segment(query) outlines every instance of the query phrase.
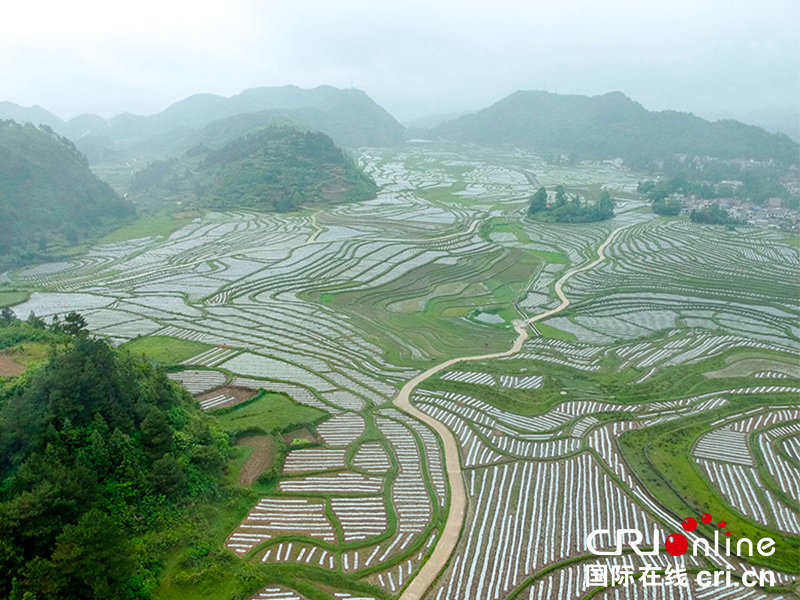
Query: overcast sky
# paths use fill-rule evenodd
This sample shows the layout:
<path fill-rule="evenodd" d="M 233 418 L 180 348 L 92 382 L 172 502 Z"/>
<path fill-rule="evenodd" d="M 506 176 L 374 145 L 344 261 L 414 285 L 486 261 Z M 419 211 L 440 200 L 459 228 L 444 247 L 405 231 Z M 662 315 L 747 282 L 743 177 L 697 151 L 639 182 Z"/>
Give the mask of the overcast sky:
<path fill-rule="evenodd" d="M 66 119 L 86 111 L 109 117 L 124 111 L 150 115 L 191 94 L 205 92 L 230 96 L 252 87 L 294 84 L 305 88 L 325 84 L 362 89 L 401 121 L 431 114 L 480 109 L 521 88 L 593 95 L 618 90 L 652 110 L 674 109 L 706 114 L 743 114 L 754 109 L 800 104 L 800 3 L 796 0 L 548 0 L 506 1 L 284 0 L 138 0 L 124 3 L 112 0 L 19 0 L 13 5 L 4 4 L 0 32 L 0 98 L 26 106 L 38 104 Z"/>

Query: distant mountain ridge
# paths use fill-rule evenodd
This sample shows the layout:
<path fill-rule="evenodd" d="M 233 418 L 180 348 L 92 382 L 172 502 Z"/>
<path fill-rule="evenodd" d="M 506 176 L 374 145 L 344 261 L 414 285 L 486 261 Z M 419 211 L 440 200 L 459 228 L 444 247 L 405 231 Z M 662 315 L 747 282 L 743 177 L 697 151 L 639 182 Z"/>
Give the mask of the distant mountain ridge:
<path fill-rule="evenodd" d="M 353 148 L 364 146 L 389 146 L 401 143 L 405 140 L 405 128 L 361 90 L 322 86 L 312 89 L 304 89 L 294 86 L 252 88 L 230 98 L 209 94 L 196 94 L 176 103 L 159 113 L 149 116 L 134 115 L 126 112 L 107 120 L 96 115 L 84 114 L 65 122 L 40 107 L 24 108 L 9 102 L 0 102 L 0 118 L 11 118 L 21 122 L 44 123 L 71 140 L 92 159 L 102 158 L 102 150 L 111 151 L 113 145 L 133 146 L 148 146 L 174 143 L 178 140 L 216 121 L 246 113 L 270 110 L 284 110 L 293 113 L 298 120 L 328 135 L 341 145 Z"/>
<path fill-rule="evenodd" d="M 800 155 L 800 146 L 786 135 L 768 133 L 760 128 L 733 121 L 720 121 L 712 123 L 688 113 L 672 111 L 651 112 L 618 91 L 599 96 L 560 95 L 541 91 L 519 91 L 482 110 L 439 125 L 430 132 L 446 140 L 467 143 L 492 144 L 512 144 L 544 150 L 568 152 L 583 158 L 623 158 L 630 163 L 639 165 L 678 154 L 698 156 L 713 156 L 726 159 L 740 158 L 771 159 L 784 164 L 796 164 Z"/>

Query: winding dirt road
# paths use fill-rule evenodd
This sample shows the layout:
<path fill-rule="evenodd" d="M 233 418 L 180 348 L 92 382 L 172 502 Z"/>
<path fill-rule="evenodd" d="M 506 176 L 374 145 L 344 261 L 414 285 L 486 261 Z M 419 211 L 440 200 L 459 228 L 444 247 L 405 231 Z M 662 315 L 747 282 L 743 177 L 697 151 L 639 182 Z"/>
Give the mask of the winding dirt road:
<path fill-rule="evenodd" d="M 570 302 L 563 292 L 563 284 L 575 274 L 593 268 L 605 259 L 605 250 L 623 226 L 612 231 L 598 250 L 598 258 L 589 264 L 568 271 L 555 283 L 555 290 L 561 302 L 558 307 L 525 320 L 515 321 L 514 327 L 518 334 L 510 350 L 498 353 L 450 359 L 423 372 L 405 384 L 393 401 L 394 405 L 398 408 L 430 425 L 441 436 L 444 445 L 445 463 L 451 495 L 450 510 L 441 535 L 429 559 L 401 595 L 400 600 L 420 600 L 447 563 L 458 542 L 466 508 L 466 498 L 464 482 L 460 465 L 458 445 L 451 431 L 442 423 L 413 407 L 410 403 L 411 392 L 423 381 L 442 370 L 460 362 L 499 358 L 515 354 L 521 350 L 523 344 L 528 337 L 528 325 L 558 313 L 569 307 Z"/>

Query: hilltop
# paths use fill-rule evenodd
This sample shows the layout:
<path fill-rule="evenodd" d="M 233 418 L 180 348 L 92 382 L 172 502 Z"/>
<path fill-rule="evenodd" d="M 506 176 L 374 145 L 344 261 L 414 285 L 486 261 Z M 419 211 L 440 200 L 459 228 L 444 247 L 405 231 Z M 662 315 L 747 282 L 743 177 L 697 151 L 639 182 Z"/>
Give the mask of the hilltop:
<path fill-rule="evenodd" d="M 0 121 L 0 262 L 20 262 L 45 251 L 53 245 L 66 243 L 73 245 L 105 226 L 131 216 L 134 210 L 130 203 L 120 198 L 113 190 L 90 171 L 87 160 L 70 141 L 54 132 L 47 126 L 20 125 L 12 121 Z"/>
<path fill-rule="evenodd" d="M 800 146 L 786 135 L 768 133 L 762 129 L 733 121 L 710 122 L 690 114 L 673 111 L 651 112 L 621 93 L 614 92 L 599 96 L 562 95 L 539 91 L 519 91 L 480 111 L 439 125 L 430 132 L 446 140 L 484 144 L 510 144 L 544 150 L 569 153 L 581 158 L 598 159 L 621 157 L 632 165 L 643 166 L 652 161 L 683 154 L 691 156 L 711 156 L 724 159 L 742 158 L 774 161 L 782 165 L 797 164 Z"/>
<path fill-rule="evenodd" d="M 162 198 L 214 208 L 248 207 L 260 210 L 287 211 L 303 205 L 364 200 L 374 197 L 378 187 L 327 135 L 286 125 L 265 128 L 250 134 L 227 141 L 226 136 L 236 131 L 239 119 L 233 118 L 230 127 L 216 126 L 207 129 L 197 138 L 221 147 L 216 149 L 200 141 L 180 157 L 153 162 L 132 177 L 129 196 L 138 201 Z"/>

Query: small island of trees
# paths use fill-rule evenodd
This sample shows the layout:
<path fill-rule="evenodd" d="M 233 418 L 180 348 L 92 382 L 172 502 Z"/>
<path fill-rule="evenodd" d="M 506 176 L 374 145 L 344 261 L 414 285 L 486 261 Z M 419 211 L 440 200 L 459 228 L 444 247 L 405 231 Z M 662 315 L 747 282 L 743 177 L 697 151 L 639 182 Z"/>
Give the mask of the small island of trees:
<path fill-rule="evenodd" d="M 582 201 L 580 196 L 574 195 L 570 198 L 561 184 L 555 187 L 555 198 L 551 200 L 548 195 L 546 188 L 540 187 L 531 199 L 528 215 L 540 220 L 564 223 L 580 223 L 604 221 L 614 217 L 614 201 L 608 191 L 602 190 L 595 201 L 591 204 L 586 198 Z"/>

